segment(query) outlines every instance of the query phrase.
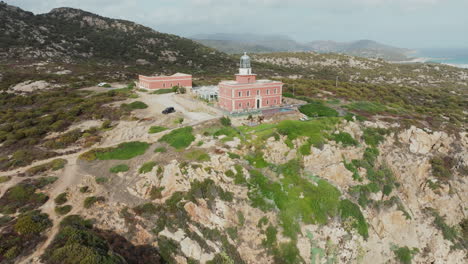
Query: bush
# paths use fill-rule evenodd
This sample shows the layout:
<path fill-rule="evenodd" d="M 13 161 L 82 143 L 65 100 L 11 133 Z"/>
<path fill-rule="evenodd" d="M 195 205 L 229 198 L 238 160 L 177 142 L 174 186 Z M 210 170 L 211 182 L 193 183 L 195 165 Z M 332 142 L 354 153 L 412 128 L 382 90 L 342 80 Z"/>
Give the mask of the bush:
<path fill-rule="evenodd" d="M 343 132 L 338 132 L 340 133 L 330 135 L 330 139 L 340 143 L 344 146 L 356 146 L 359 144 L 358 141 L 353 138 L 349 133 Z"/>
<path fill-rule="evenodd" d="M 167 151 L 168 150 L 164 147 L 159 147 L 155 148 L 154 152 L 157 153 L 163 153 Z"/>
<path fill-rule="evenodd" d="M 35 211 L 26 214 L 20 215 L 15 223 L 14 228 L 16 232 L 22 235 L 34 234 L 38 234 L 42 232 L 46 229 L 51 226 L 51 222 L 49 219 L 47 214 L 43 214 L 38 212 L 39 211 Z"/>
<path fill-rule="evenodd" d="M 79 191 L 81 192 L 79 193 L 87 193 L 89 191 L 89 187 L 87 186 L 82 186 L 84 187 L 80 187 Z"/>
<path fill-rule="evenodd" d="M 57 205 L 61 205 L 64 204 L 68 201 L 67 196 L 69 195 L 65 192 L 60 194 L 54 199 L 54 201 Z"/>
<path fill-rule="evenodd" d="M 145 163 L 140 167 L 139 172 L 140 174 L 144 173 L 148 173 L 148 172 L 152 171 L 152 170 L 157 164 L 156 162 L 150 161 Z"/>
<path fill-rule="evenodd" d="M 167 130 L 167 128 L 166 127 L 158 126 L 154 126 L 150 127 L 150 128 L 148 133 L 152 134 L 161 132 Z"/>
<path fill-rule="evenodd" d="M 0 176 L 0 184 L 2 183 L 9 182 L 7 181 L 11 180 L 11 176 Z"/>
<path fill-rule="evenodd" d="M 67 205 L 63 206 L 59 206 L 55 207 L 55 212 L 59 215 L 65 215 L 69 213 L 72 209 L 72 206 L 70 205 Z"/>
<path fill-rule="evenodd" d="M 51 170 L 56 171 L 63 168 L 67 164 L 67 160 L 63 159 L 56 159 L 52 161 L 47 163 L 32 167 L 25 171 L 28 176 L 33 176 L 46 171 Z"/>
<path fill-rule="evenodd" d="M 229 117 L 223 117 L 220 119 L 220 123 L 224 126 L 231 126 L 231 121 Z"/>
<path fill-rule="evenodd" d="M 431 166 L 433 175 L 439 180 L 445 182 L 453 178 L 451 171 L 453 160 L 448 157 L 444 158 L 438 157 L 433 157 L 430 161 Z"/>
<path fill-rule="evenodd" d="M 95 179 L 97 184 L 104 184 L 108 182 L 109 180 L 108 178 L 104 177 L 98 177 Z"/>
<path fill-rule="evenodd" d="M 162 137 L 159 141 L 164 142 L 166 142 L 173 147 L 177 149 L 183 149 L 189 146 L 195 139 L 195 138 L 192 133 L 193 129 L 193 128 L 189 126 L 190 127 L 185 127 L 177 129 L 174 130 L 167 134 Z"/>
<path fill-rule="evenodd" d="M 404 247 L 391 246 L 393 247 L 391 248 L 395 255 L 396 260 L 403 264 L 411 264 L 412 262 L 412 258 L 413 258 L 415 254 L 419 253 L 419 249 L 415 248 L 411 249 L 406 246 Z"/>
<path fill-rule="evenodd" d="M 341 200 L 339 206 L 339 210 L 342 220 L 342 222 L 344 222 L 348 219 L 352 218 L 355 220 L 352 226 L 352 227 L 356 229 L 361 236 L 365 239 L 369 238 L 368 237 L 368 226 L 364 217 L 358 205 L 355 204 L 349 200 Z"/>
<path fill-rule="evenodd" d="M 384 136 L 389 134 L 390 132 L 389 130 L 382 128 L 372 128 L 370 127 L 363 130 L 363 138 L 365 142 L 365 143 L 371 146 L 376 147 L 384 140 Z"/>
<path fill-rule="evenodd" d="M 210 157 L 205 151 L 201 150 L 195 150 L 190 152 L 189 152 L 185 154 L 185 156 L 188 160 L 189 159 L 201 162 L 208 161 L 212 160 L 211 159 Z"/>
<path fill-rule="evenodd" d="M 121 108 L 127 111 L 130 111 L 138 109 L 144 109 L 148 108 L 148 105 L 140 101 L 136 101 L 129 104 L 123 104 L 122 103 Z"/>
<path fill-rule="evenodd" d="M 140 205 L 134 208 L 133 207 L 134 212 L 138 215 L 153 215 L 157 213 L 157 207 L 152 203 L 147 203 Z"/>
<path fill-rule="evenodd" d="M 129 170 L 129 166 L 125 164 L 120 164 L 118 165 L 117 165 L 109 169 L 111 170 L 108 170 L 112 173 L 114 173 L 125 172 Z"/>
<path fill-rule="evenodd" d="M 101 202 L 105 201 L 105 198 L 102 196 L 97 196 L 99 197 L 93 196 L 89 196 L 91 197 L 87 197 L 84 201 L 84 208 L 88 209 L 92 207 L 96 202 Z"/>

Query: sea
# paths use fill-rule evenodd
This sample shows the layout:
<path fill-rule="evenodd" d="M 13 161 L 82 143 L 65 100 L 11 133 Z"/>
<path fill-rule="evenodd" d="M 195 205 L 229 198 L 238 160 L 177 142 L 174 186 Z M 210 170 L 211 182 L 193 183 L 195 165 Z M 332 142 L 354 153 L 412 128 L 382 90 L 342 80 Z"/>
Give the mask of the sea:
<path fill-rule="evenodd" d="M 411 54 L 412 60 L 414 62 L 431 62 L 445 64 L 461 68 L 468 68 L 468 48 L 429 48 L 431 49 L 425 48 L 427 49 L 418 49 L 415 53 Z"/>

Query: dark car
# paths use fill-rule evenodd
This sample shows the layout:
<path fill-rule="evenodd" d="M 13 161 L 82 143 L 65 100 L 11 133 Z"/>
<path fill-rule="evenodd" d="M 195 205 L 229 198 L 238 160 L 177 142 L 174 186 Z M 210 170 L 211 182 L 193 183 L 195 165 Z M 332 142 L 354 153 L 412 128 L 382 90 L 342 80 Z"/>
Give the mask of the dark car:
<path fill-rule="evenodd" d="M 162 111 L 162 114 L 167 114 L 174 113 L 175 111 L 174 107 L 168 107 Z"/>

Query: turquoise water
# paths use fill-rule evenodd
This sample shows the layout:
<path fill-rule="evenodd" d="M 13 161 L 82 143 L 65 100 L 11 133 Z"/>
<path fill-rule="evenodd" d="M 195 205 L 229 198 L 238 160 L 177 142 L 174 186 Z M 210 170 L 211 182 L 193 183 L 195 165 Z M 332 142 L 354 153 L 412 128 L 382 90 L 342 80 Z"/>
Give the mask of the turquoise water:
<path fill-rule="evenodd" d="M 414 54 L 413 57 L 424 58 L 424 62 L 434 62 L 438 63 L 449 64 L 453 66 L 464 68 L 468 68 L 468 48 L 451 48 L 453 49 L 445 48 L 440 48 L 436 49 L 422 49 L 418 50 L 418 53 Z"/>

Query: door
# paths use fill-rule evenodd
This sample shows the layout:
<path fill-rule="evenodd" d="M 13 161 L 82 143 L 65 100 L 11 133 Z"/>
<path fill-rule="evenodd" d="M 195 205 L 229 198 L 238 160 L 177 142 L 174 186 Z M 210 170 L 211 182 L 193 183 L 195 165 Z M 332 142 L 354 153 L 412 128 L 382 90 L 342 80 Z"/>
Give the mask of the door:
<path fill-rule="evenodd" d="M 257 104 L 256 102 L 257 109 L 260 108 L 260 99 L 257 99 Z"/>

